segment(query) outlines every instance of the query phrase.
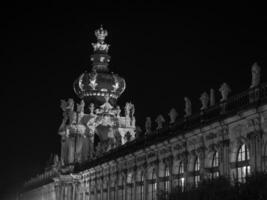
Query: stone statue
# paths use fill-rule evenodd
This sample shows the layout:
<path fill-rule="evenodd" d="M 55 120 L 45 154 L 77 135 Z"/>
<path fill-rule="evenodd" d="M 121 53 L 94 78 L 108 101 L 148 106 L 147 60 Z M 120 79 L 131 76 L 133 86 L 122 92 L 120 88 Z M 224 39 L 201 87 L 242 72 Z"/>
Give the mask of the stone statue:
<path fill-rule="evenodd" d="M 149 134 L 151 132 L 151 128 L 152 124 L 151 119 L 150 117 L 146 117 L 145 127 L 146 131 L 145 134 Z"/>
<path fill-rule="evenodd" d="M 130 117 L 130 115 L 131 103 L 127 102 L 125 106 L 125 117 L 128 118 Z"/>
<path fill-rule="evenodd" d="M 219 89 L 219 90 L 221 93 L 222 98 L 221 99 L 220 101 L 223 102 L 221 101 L 226 101 L 228 98 L 228 96 L 231 91 L 230 87 L 225 83 L 223 83 Z"/>
<path fill-rule="evenodd" d="M 185 105 L 185 111 L 184 109 L 185 113 L 184 117 L 189 117 L 192 113 L 192 107 L 190 99 L 188 97 L 184 97 Z"/>
<path fill-rule="evenodd" d="M 135 111 L 135 107 L 134 104 L 131 104 L 131 118 L 134 118 Z"/>
<path fill-rule="evenodd" d="M 251 69 L 252 76 L 252 80 L 250 88 L 252 88 L 257 87 L 260 83 L 260 74 L 261 70 L 260 66 L 256 63 L 254 63 Z"/>
<path fill-rule="evenodd" d="M 59 158 L 57 154 L 55 154 L 53 160 L 53 164 L 54 166 L 58 166 L 59 162 Z"/>
<path fill-rule="evenodd" d="M 106 113 L 110 111 L 113 107 L 109 102 L 109 98 L 111 98 L 107 95 L 105 95 L 104 99 L 105 97 L 105 103 L 99 107 L 103 108 L 102 109 L 102 111 L 106 112 Z"/>
<path fill-rule="evenodd" d="M 80 113 L 84 113 L 84 108 L 85 104 L 83 100 L 81 100 L 80 104 L 77 104 L 77 112 Z"/>
<path fill-rule="evenodd" d="M 121 110 L 119 104 L 116 108 L 116 113 L 117 117 L 120 117 Z"/>
<path fill-rule="evenodd" d="M 200 110 L 204 110 L 207 109 L 209 101 L 209 94 L 208 96 L 207 92 L 203 92 L 200 98 L 200 99 L 202 106 L 200 109 Z"/>
<path fill-rule="evenodd" d="M 155 129 L 161 129 L 163 126 L 163 124 L 165 121 L 164 117 L 162 115 L 158 115 L 155 121 L 157 124 L 157 128 Z"/>
<path fill-rule="evenodd" d="M 74 100 L 70 98 L 69 97 L 68 102 L 66 109 L 68 113 L 69 124 L 74 124 L 76 121 L 76 113 L 74 111 Z"/>
<path fill-rule="evenodd" d="M 63 132 L 62 133 L 64 132 L 64 127 L 65 129 L 68 118 L 67 108 L 68 104 L 67 101 L 63 100 L 59 100 L 61 101 L 60 106 L 63 112 L 63 119 L 61 124 L 59 128 L 59 132 Z"/>
<path fill-rule="evenodd" d="M 94 111 L 95 107 L 93 103 L 91 103 L 89 108 L 90 110 L 90 114 L 93 115 L 94 115 Z"/>
<path fill-rule="evenodd" d="M 215 93 L 214 89 L 210 89 L 210 106 L 214 106 L 215 104 Z"/>
<path fill-rule="evenodd" d="M 74 111 L 74 100 L 70 98 L 68 100 L 66 109 L 71 110 L 69 111 Z"/>
<path fill-rule="evenodd" d="M 175 123 L 176 119 L 178 115 L 177 110 L 176 112 L 175 108 L 172 108 L 169 113 L 170 114 L 168 114 L 170 118 L 170 123 L 169 121 L 170 124 Z"/>

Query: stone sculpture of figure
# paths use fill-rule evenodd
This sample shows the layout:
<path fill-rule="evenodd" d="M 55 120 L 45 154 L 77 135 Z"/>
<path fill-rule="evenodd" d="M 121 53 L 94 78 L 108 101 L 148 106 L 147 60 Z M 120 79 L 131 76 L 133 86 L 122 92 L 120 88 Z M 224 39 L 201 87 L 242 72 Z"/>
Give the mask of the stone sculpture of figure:
<path fill-rule="evenodd" d="M 121 110 L 119 104 L 116 108 L 116 111 L 117 117 L 120 117 Z"/>
<path fill-rule="evenodd" d="M 223 102 L 221 101 L 226 101 L 228 98 L 228 96 L 231 91 L 230 87 L 225 83 L 223 83 L 219 89 L 219 90 L 221 93 L 222 98 L 221 99 L 220 101 Z"/>
<path fill-rule="evenodd" d="M 91 103 L 89 108 L 90 110 L 90 114 L 93 115 L 94 115 L 94 111 L 95 107 L 93 103 Z"/>
<path fill-rule="evenodd" d="M 150 117 L 146 117 L 145 127 L 146 131 L 145 134 L 149 134 L 151 132 L 151 128 L 152 124 L 151 119 Z"/>
<path fill-rule="evenodd" d="M 70 98 L 68 100 L 68 104 L 66 108 L 67 112 L 68 112 L 69 124 L 72 124 L 76 122 L 76 113 L 74 111 L 74 100 Z"/>
<path fill-rule="evenodd" d="M 125 117 L 128 118 L 130 117 L 130 114 L 131 104 L 127 102 L 125 106 Z"/>
<path fill-rule="evenodd" d="M 170 118 L 170 123 L 169 121 L 170 124 L 175 123 L 176 119 L 178 115 L 177 110 L 176 112 L 175 108 L 172 108 L 169 113 L 170 114 L 168 114 Z"/>
<path fill-rule="evenodd" d="M 215 93 L 214 89 L 210 89 L 210 106 L 216 105 L 215 104 Z"/>
<path fill-rule="evenodd" d="M 185 113 L 184 117 L 189 117 L 192 113 L 192 107 L 190 99 L 188 97 L 184 97 L 185 105 L 185 111 L 184 109 Z"/>
<path fill-rule="evenodd" d="M 54 156 L 53 161 L 53 165 L 56 166 L 58 166 L 59 162 L 59 158 L 57 154 L 55 155 Z"/>
<path fill-rule="evenodd" d="M 261 70 L 260 66 L 256 63 L 254 63 L 251 69 L 252 76 L 252 80 L 250 88 L 252 88 L 257 87 L 260 83 L 260 74 Z"/>
<path fill-rule="evenodd" d="M 63 100 L 61 100 L 60 106 L 63 112 L 63 119 L 61 124 L 59 128 L 60 133 L 61 132 L 65 130 L 64 129 L 66 125 L 66 123 L 68 119 L 67 107 L 68 105 L 67 101 Z"/>
<path fill-rule="evenodd" d="M 74 111 L 74 100 L 70 98 L 69 98 L 67 103 L 68 103 L 67 107 L 65 108 L 71 111 Z"/>
<path fill-rule="evenodd" d="M 77 112 L 80 113 L 84 113 L 84 108 L 85 104 L 83 100 L 81 100 L 80 104 L 77 104 Z"/>
<path fill-rule="evenodd" d="M 110 98 L 107 94 L 105 97 L 105 102 L 102 106 L 101 104 L 102 111 L 107 112 L 108 112 L 113 108 L 111 104 L 109 102 L 109 98 Z"/>
<path fill-rule="evenodd" d="M 163 126 L 163 124 L 165 121 L 164 117 L 162 115 L 158 115 L 155 121 L 157 124 L 157 128 L 155 129 L 161 129 Z"/>
<path fill-rule="evenodd" d="M 207 109 L 209 101 L 209 94 L 208 96 L 207 92 L 203 92 L 201 95 L 200 99 L 202 106 L 200 109 L 200 110 L 204 110 Z"/>
<path fill-rule="evenodd" d="M 131 104 L 131 118 L 133 118 L 135 113 L 135 108 L 134 104 Z"/>

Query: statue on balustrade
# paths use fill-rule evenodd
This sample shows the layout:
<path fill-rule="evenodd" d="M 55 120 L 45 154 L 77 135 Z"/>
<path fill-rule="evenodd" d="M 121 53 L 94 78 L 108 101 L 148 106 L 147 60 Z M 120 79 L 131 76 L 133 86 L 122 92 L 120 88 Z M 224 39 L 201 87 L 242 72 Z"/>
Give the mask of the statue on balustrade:
<path fill-rule="evenodd" d="M 260 83 L 260 74 L 261 70 L 260 66 L 256 63 L 254 63 L 251 69 L 252 76 L 252 80 L 250 88 L 252 88 L 257 87 Z"/>
<path fill-rule="evenodd" d="M 204 94 L 203 92 L 200 98 L 200 99 L 202 106 L 200 109 L 202 111 L 208 108 L 209 98 L 209 94 L 208 96 L 207 92 L 204 92 Z"/>
<path fill-rule="evenodd" d="M 170 114 L 168 114 L 170 118 L 170 122 L 168 123 L 172 124 L 175 123 L 176 119 L 178 115 L 177 110 L 176 112 L 175 108 L 172 108 L 169 113 Z"/>
<path fill-rule="evenodd" d="M 158 115 L 155 121 L 157 124 L 157 129 L 156 127 L 157 130 L 162 128 L 163 126 L 163 124 L 165 121 L 164 117 L 162 115 Z"/>
<path fill-rule="evenodd" d="M 219 90 L 221 93 L 222 98 L 221 99 L 220 101 L 222 102 L 227 100 L 229 95 L 231 91 L 231 88 L 227 85 L 229 84 L 223 83 L 219 89 Z"/>
<path fill-rule="evenodd" d="M 184 109 L 185 113 L 184 117 L 188 117 L 192 115 L 192 105 L 190 99 L 188 97 L 184 97 L 185 105 L 185 111 Z"/>

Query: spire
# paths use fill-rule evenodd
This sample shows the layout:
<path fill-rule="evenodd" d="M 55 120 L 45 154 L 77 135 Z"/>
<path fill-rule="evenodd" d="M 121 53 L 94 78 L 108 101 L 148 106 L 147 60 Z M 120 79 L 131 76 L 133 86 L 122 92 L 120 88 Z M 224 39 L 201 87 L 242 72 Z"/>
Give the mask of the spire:
<path fill-rule="evenodd" d="M 110 57 L 108 54 L 109 47 L 110 45 L 105 43 L 105 39 L 108 35 L 108 31 L 103 29 L 102 24 L 101 27 L 99 29 L 95 30 L 95 35 L 97 39 L 97 42 L 92 44 L 94 50 L 94 54 L 92 56 L 91 54 L 91 59 L 93 66 L 93 71 L 98 72 L 107 72 L 108 70 L 108 65 L 110 61 Z"/>

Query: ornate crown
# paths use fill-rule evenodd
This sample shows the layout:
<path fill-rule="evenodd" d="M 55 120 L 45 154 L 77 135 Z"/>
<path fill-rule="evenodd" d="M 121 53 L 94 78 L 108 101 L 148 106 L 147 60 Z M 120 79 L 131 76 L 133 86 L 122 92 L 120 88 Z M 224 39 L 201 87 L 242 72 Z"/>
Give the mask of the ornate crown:
<path fill-rule="evenodd" d="M 95 35 L 98 41 L 103 42 L 104 42 L 105 38 L 106 36 L 107 38 L 108 34 L 107 30 L 104 30 L 102 26 L 102 24 L 99 30 L 98 28 L 95 32 Z"/>

